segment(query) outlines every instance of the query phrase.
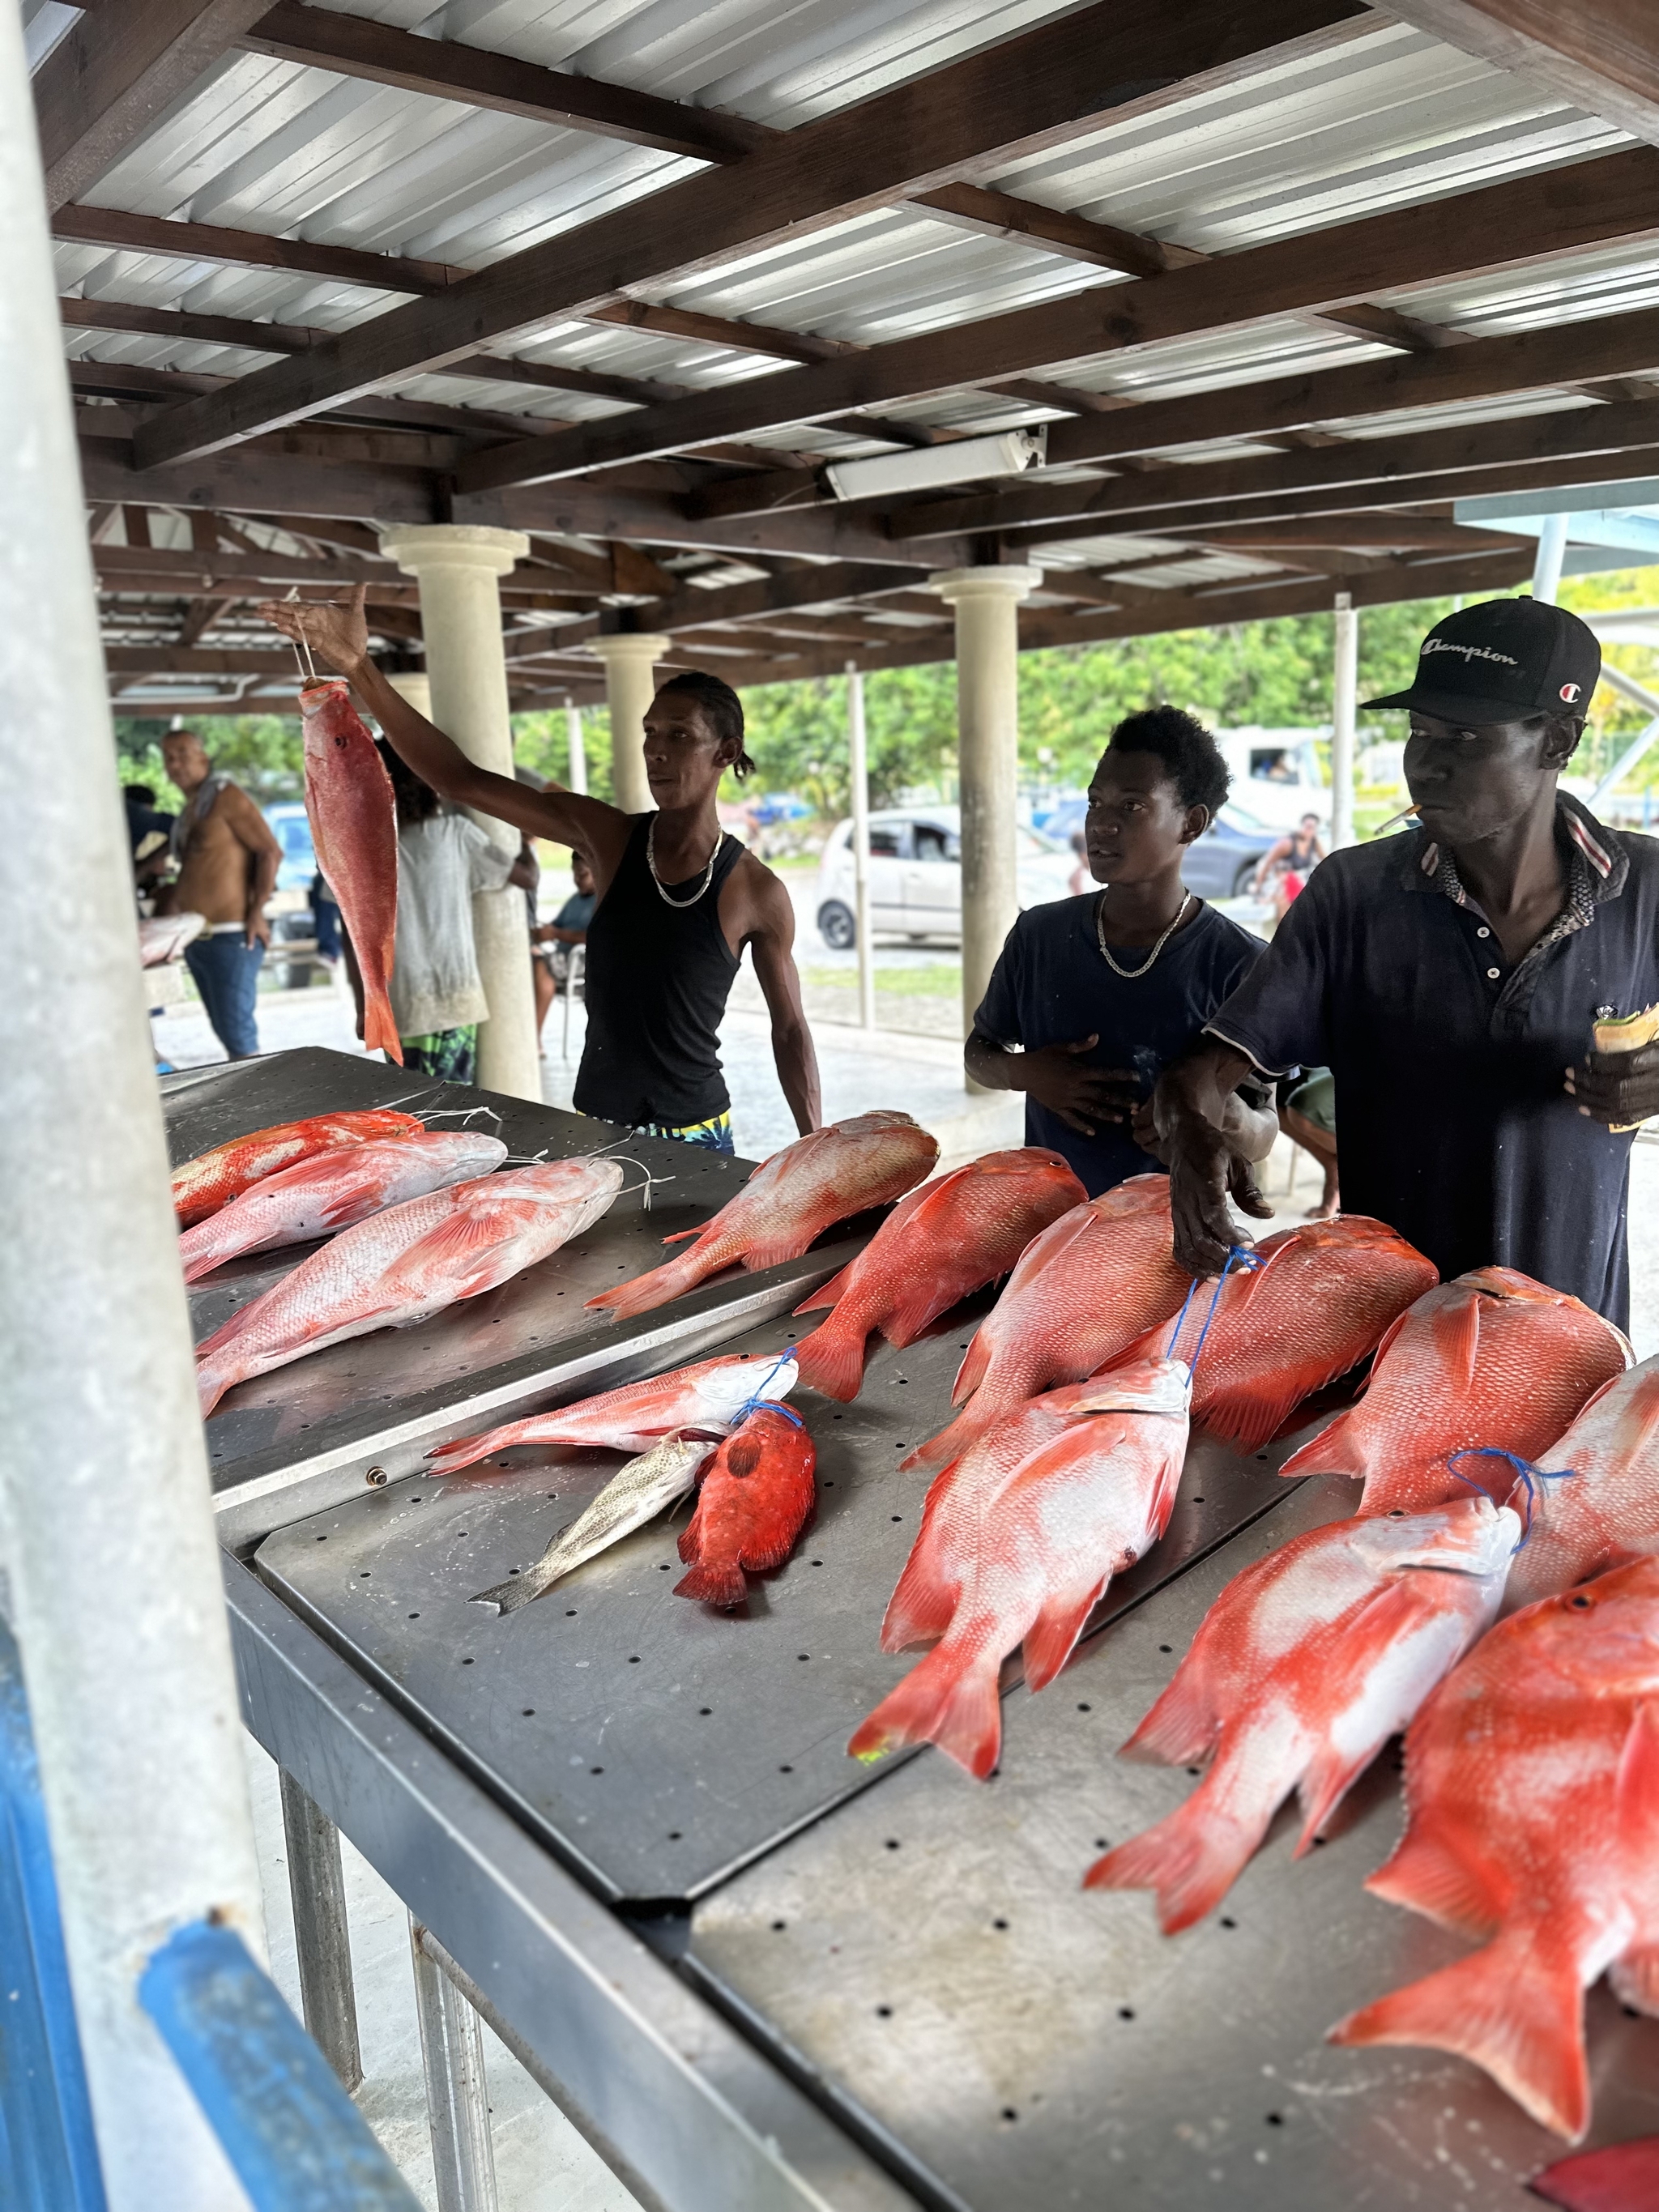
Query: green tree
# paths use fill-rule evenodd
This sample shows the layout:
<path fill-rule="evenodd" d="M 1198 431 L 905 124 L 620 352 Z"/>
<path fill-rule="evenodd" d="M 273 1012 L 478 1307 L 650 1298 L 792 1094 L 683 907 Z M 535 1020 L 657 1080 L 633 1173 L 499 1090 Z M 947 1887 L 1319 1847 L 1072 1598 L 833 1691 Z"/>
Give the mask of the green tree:
<path fill-rule="evenodd" d="M 261 805 L 303 797 L 303 744 L 298 715 L 201 716 L 186 725 L 197 732 L 216 771 L 230 775 Z M 162 809 L 177 811 L 184 801 L 167 776 L 159 745 L 172 725 L 156 719 L 116 716 L 114 724 L 118 776 L 122 783 L 141 783 L 155 789 Z"/>

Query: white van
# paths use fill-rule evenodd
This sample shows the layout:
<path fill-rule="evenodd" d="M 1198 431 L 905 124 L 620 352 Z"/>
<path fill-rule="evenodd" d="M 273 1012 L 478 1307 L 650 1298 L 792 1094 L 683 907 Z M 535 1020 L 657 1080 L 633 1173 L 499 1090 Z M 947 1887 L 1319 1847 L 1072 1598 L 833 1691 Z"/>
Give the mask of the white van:
<path fill-rule="evenodd" d="M 921 939 L 937 937 L 959 941 L 961 931 L 960 812 L 954 805 L 878 811 L 870 816 L 870 902 L 873 932 Z M 834 951 L 849 950 L 856 942 L 851 821 L 843 819 L 832 831 L 823 848 L 818 878 L 817 921 L 823 941 Z M 1021 909 L 1067 896 L 1076 855 L 1038 832 L 1024 827 L 1015 830 Z"/>
<path fill-rule="evenodd" d="M 1304 814 L 1311 813 L 1328 827 L 1331 800 L 1316 741 L 1329 730 L 1303 727 L 1276 729 L 1249 726 L 1216 732 L 1217 740 L 1232 776 L 1231 799 L 1257 822 L 1279 832 L 1297 826 Z"/>

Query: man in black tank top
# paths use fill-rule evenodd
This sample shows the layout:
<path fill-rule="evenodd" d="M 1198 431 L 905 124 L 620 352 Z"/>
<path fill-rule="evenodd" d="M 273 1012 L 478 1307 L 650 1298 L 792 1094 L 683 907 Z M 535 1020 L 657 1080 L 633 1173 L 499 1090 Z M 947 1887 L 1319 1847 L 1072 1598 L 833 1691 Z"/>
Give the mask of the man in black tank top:
<path fill-rule="evenodd" d="M 346 678 L 403 760 L 445 799 L 505 819 L 529 836 L 567 844 L 588 861 L 599 898 L 587 931 L 585 987 L 588 1029 L 574 1098 L 581 1113 L 731 1152 L 729 1098 L 718 1054 L 718 1028 L 746 944 L 771 1015 L 773 1050 L 781 1085 L 801 1133 L 821 1124 L 820 1084 L 793 956 L 793 908 L 780 879 L 719 826 L 715 794 L 723 772 L 750 773 L 738 695 L 718 678 L 690 671 L 662 685 L 645 718 L 645 763 L 655 812 L 631 817 L 605 802 L 551 785 L 539 791 L 477 766 L 392 689 L 368 656 L 362 586 L 337 605 L 266 602 L 261 614 Z"/>

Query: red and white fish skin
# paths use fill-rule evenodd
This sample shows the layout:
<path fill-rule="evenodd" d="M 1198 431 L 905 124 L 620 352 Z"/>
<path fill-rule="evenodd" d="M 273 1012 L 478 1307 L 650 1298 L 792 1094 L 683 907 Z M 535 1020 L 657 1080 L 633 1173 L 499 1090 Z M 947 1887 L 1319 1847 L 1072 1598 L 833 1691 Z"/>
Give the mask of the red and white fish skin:
<path fill-rule="evenodd" d="M 1163 1535 L 1176 1497 L 1187 1443 L 1187 1370 L 1179 1363 L 1149 1361 L 1112 1377 L 1115 1404 L 1067 1419 L 1023 1455 L 998 1486 L 981 1484 L 969 1510 L 966 1485 L 953 1503 L 943 1498 L 933 1526 L 918 1542 L 884 1627 L 884 1648 L 942 1630 L 942 1641 L 860 1726 L 848 1749 L 866 1761 L 907 1744 L 932 1741 L 977 1779 L 991 1773 L 1000 1753 L 1000 1662 L 1023 1644 L 1025 1683 L 1037 1692 L 1061 1669 L 1111 1577 L 1131 1565 Z"/>
<path fill-rule="evenodd" d="M 324 1152 L 265 1178 L 179 1238 L 185 1283 L 192 1283 L 237 1256 L 287 1247 L 336 1232 L 384 1208 L 450 1184 L 491 1173 L 508 1156 L 501 1139 L 474 1132 L 439 1133 L 421 1130 L 413 1134 Z"/>
<path fill-rule="evenodd" d="M 959 1300 L 1012 1269 L 1033 1237 L 1087 1198 L 1083 1186 L 1064 1159 L 1050 1151 L 1030 1147 L 988 1153 L 902 1199 L 857 1259 L 796 1309 L 798 1315 L 832 1306 L 831 1316 L 799 1344 L 802 1379 L 810 1387 L 846 1403 L 855 1398 L 861 1385 L 866 1340 L 877 1329 L 895 1347 L 904 1348 Z"/>
<path fill-rule="evenodd" d="M 1589 1401 L 1569 1429 L 1536 1462 L 1546 1479 L 1534 1478 L 1528 1538 L 1511 1571 L 1504 1602 L 1506 1613 L 1561 1591 L 1635 1557 L 1659 1553 L 1659 1358 L 1635 1366 L 1607 1384 Z M 1479 1463 L 1467 1463 L 1467 1472 L 1476 1474 Z M 1510 1501 L 1525 1511 L 1521 1496 Z"/>
<path fill-rule="evenodd" d="M 566 1407 L 443 1443 L 428 1454 L 434 1474 L 452 1474 L 502 1449 L 529 1443 L 612 1449 L 638 1455 L 675 1431 L 724 1437 L 746 1407 L 759 1399 L 784 1399 L 792 1389 L 797 1373 L 792 1347 L 779 1354 L 725 1355 L 684 1366 L 659 1376 L 626 1384 Z"/>
<path fill-rule="evenodd" d="M 170 1182 L 179 1227 L 187 1228 L 210 1216 L 270 1175 L 332 1149 L 424 1133 L 424 1124 L 414 1115 L 393 1109 L 364 1109 L 325 1114 L 252 1132 L 218 1146 L 174 1169 Z"/>
<path fill-rule="evenodd" d="M 939 1156 L 938 1140 L 901 1111 L 878 1109 L 810 1133 L 764 1161 L 738 1194 L 702 1228 L 665 1238 L 666 1244 L 694 1237 L 688 1250 L 659 1267 L 586 1302 L 623 1319 L 668 1303 L 731 1264 L 757 1270 L 797 1257 L 834 1223 L 900 1198 L 930 1172 Z"/>
<path fill-rule="evenodd" d="M 948 1464 L 981 1435 L 1027 1399 L 1091 1375 L 1127 1352 L 1154 1324 L 1174 1318 L 1192 1280 L 1174 1266 L 1168 1176 L 1152 1173 L 1129 1181 L 1063 1215 L 1029 1244 L 995 1305 L 976 1332 L 957 1377 L 951 1401 L 966 1410 L 901 1463 L 903 1468 Z"/>
<path fill-rule="evenodd" d="M 483 1294 L 544 1258 L 604 1216 L 622 1186 L 623 1169 L 614 1159 L 586 1158 L 541 1164 L 456 1184 L 385 1210 L 349 1229 L 305 1259 L 270 1290 L 240 1310 L 198 1349 L 198 1385 L 204 1417 L 233 1386 L 317 1350 L 383 1328 L 413 1326 L 459 1300 Z"/>
<path fill-rule="evenodd" d="M 1346 1790 L 1493 1619 L 1522 1523 L 1514 1513 L 1467 1493 L 1455 1504 L 1413 1516 L 1340 1522 L 1305 1533 L 1238 1573 L 1210 1608 L 1174 1678 L 1123 1748 L 1123 1756 L 1188 1766 L 1210 1761 L 1205 1778 L 1176 1812 L 1096 1862 L 1084 1878 L 1085 1888 L 1155 1889 L 1161 1927 L 1171 1935 L 1192 1924 L 1218 1905 L 1263 1839 L 1280 1804 L 1295 1790 L 1305 1816 L 1296 1856 L 1305 1854 Z"/>
<path fill-rule="evenodd" d="M 1556 2162 L 1532 2178 L 1527 2185 L 1532 2194 L 1569 2212 L 1652 2212 L 1659 2203 L 1659 2136 L 1650 2136 L 1571 2155 Z"/>
<path fill-rule="evenodd" d="M 747 1598 L 745 1571 L 760 1574 L 785 1563 L 815 1506 L 816 1447 L 800 1419 L 775 1406 L 761 1405 L 722 1441 L 703 1474 L 696 1511 L 678 1541 L 679 1556 L 690 1570 L 674 1587 L 673 1594 L 727 1610 L 744 1605 Z"/>
<path fill-rule="evenodd" d="M 1492 1267 L 1472 1272 L 1425 1293 L 1382 1337 L 1364 1395 L 1286 1461 L 1279 1472 L 1286 1477 L 1334 1472 L 1363 1479 L 1362 1516 L 1401 1510 L 1412 1514 L 1465 1494 L 1472 1480 L 1501 1499 L 1510 1492 L 1514 1474 L 1499 1461 L 1462 1462 L 1460 1480 L 1448 1463 L 1458 1452 L 1492 1446 L 1533 1462 L 1564 1432 L 1595 1391 L 1625 1370 L 1633 1358 L 1627 1339 L 1585 1305 L 1514 1270 Z"/>
<path fill-rule="evenodd" d="M 305 801 L 319 867 L 334 893 L 356 956 L 363 990 L 363 1042 L 369 1052 L 383 1048 L 392 1061 L 402 1065 L 401 1047 L 386 989 L 394 960 L 398 891 L 398 837 L 392 786 L 372 736 L 351 702 L 349 686 L 341 679 L 326 679 L 307 684 L 301 692 L 305 769 Z"/>
<path fill-rule="evenodd" d="M 1364 1885 L 1373 1893 L 1485 1942 L 1484 1948 L 1352 2014 L 1330 2033 L 1338 2044 L 1423 2045 L 1452 2052 L 1481 2067 L 1540 2124 L 1575 2142 L 1587 2131 L 1592 2102 L 1584 2041 L 1583 1992 L 1607 1971 L 1615 1996 L 1638 2011 L 1659 2014 L 1659 1559 L 1645 1558 L 1509 1617 L 1486 1636 L 1424 1705 L 1406 1738 L 1407 1834 L 1391 1857 Z"/>
<path fill-rule="evenodd" d="M 1212 1320 L 1209 1287 L 1201 1285 L 1172 1350 L 1191 1362 L 1202 1330 L 1204 1352 L 1194 1370 L 1193 1423 L 1243 1451 L 1254 1451 L 1273 1437 L 1303 1399 L 1346 1372 L 1373 1351 L 1391 1324 L 1438 1279 L 1433 1265 L 1383 1223 L 1352 1214 L 1304 1224 L 1269 1237 L 1256 1245 L 1257 1267 L 1229 1273 L 1216 1297 Z M 1170 1331 L 1161 1328 L 1143 1337 L 1128 1357 L 1170 1349 Z"/>

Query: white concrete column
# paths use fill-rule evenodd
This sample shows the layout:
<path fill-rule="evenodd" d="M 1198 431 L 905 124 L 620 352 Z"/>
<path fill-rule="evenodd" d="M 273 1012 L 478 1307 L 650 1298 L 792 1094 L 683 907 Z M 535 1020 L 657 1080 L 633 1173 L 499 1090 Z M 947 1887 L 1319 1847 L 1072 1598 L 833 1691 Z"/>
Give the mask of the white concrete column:
<path fill-rule="evenodd" d="M 137 1996 L 137 1980 L 152 1954 L 179 1929 L 216 1913 L 262 1952 L 262 1917 L 236 1691 L 160 1106 L 138 970 L 131 887 L 69 388 L 54 365 L 63 343 L 20 11 L 0 10 L 0 420 L 7 428 L 0 493 L 0 790 L 23 850 L 0 875 L 0 924 L 9 951 L 7 1043 L 0 1078 L 6 1144 L 6 1229 L 0 1244 L 0 1345 L 4 1346 L 5 1444 L 0 1454 L 0 1544 L 25 1676 L 81 2043 L 109 2212 L 226 2212 L 247 2203 L 191 2091 Z"/>
<path fill-rule="evenodd" d="M 481 526 L 436 525 L 398 528 L 382 536 L 382 550 L 419 581 L 427 660 L 426 678 L 429 687 L 428 718 L 476 763 L 511 778 L 514 769 L 507 684 L 501 631 L 499 580 L 530 548 L 523 533 Z M 478 967 L 490 1014 L 479 1032 L 478 1080 L 484 1087 L 538 1101 L 542 1097 L 526 904 L 521 890 L 508 886 L 474 898 L 474 930 Z M 492 817 L 475 812 L 474 817 L 509 858 L 520 850 L 520 832 Z"/>
<path fill-rule="evenodd" d="M 849 776 L 854 888 L 854 911 L 860 1022 L 867 1030 L 875 1029 L 873 944 L 869 879 L 868 776 L 863 673 L 850 660 L 848 664 Z"/>
<path fill-rule="evenodd" d="M 432 720 L 431 678 L 423 671 L 388 675 L 387 680 L 392 689 L 427 720 Z"/>
<path fill-rule="evenodd" d="M 1354 842 L 1353 811 L 1358 675 L 1358 617 L 1348 592 L 1336 594 L 1334 606 L 1333 733 L 1331 759 L 1331 844 L 1333 850 Z"/>
<path fill-rule="evenodd" d="M 584 728 L 580 709 L 572 700 L 567 700 L 566 706 L 568 754 L 568 787 L 575 794 L 585 795 L 588 788 Z"/>
<path fill-rule="evenodd" d="M 655 695 L 655 664 L 669 649 L 671 640 L 661 635 L 623 633 L 591 639 L 588 648 L 605 665 L 612 747 L 613 802 L 628 814 L 650 811 L 652 805 L 643 762 L 643 717 Z"/>
<path fill-rule="evenodd" d="M 1018 764 L 1018 606 L 1042 580 L 1039 568 L 1010 564 L 966 568 L 934 574 L 930 585 L 955 610 L 958 705 L 963 933 L 963 1016 L 965 1037 L 1018 908 L 1015 811 Z"/>

